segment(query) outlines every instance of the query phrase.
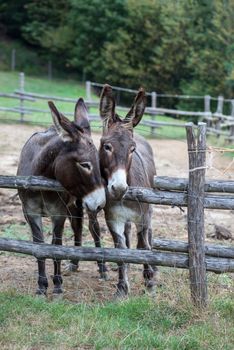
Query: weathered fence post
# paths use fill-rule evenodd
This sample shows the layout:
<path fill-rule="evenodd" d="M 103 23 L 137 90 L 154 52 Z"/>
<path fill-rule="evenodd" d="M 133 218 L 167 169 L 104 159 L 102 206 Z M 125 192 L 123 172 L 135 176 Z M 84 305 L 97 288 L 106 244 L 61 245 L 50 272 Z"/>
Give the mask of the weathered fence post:
<path fill-rule="evenodd" d="M 12 49 L 11 56 L 11 71 L 14 71 L 15 70 L 16 62 L 16 50 L 14 49 Z"/>
<path fill-rule="evenodd" d="M 156 108 L 157 104 L 157 94 L 154 90 L 152 93 L 151 91 L 151 106 L 152 108 Z"/>
<path fill-rule="evenodd" d="M 207 126 L 210 127 L 212 126 L 212 116 L 211 112 L 210 105 L 211 96 L 209 95 L 205 95 L 204 98 L 204 110 L 206 114 L 205 119 L 207 123 Z"/>
<path fill-rule="evenodd" d="M 204 193 L 205 179 L 206 157 L 206 123 L 199 123 L 198 128 L 197 143 L 194 133 L 193 123 L 188 123 L 186 127 L 188 147 L 189 165 L 188 205 L 188 232 L 189 254 L 189 263 L 190 281 L 191 293 L 193 301 L 197 306 L 202 307 L 206 306 L 207 302 L 207 294 L 206 271 L 204 238 L 205 240 L 204 227 Z"/>
<path fill-rule="evenodd" d="M 90 101 L 92 100 L 91 95 L 91 82 L 90 81 L 86 81 L 86 98 L 89 102 Z"/>
<path fill-rule="evenodd" d="M 229 142 L 230 142 L 234 141 L 234 99 L 232 99 L 231 102 L 231 115 L 232 119 L 230 127 Z"/>
<path fill-rule="evenodd" d="M 25 80 L 25 76 L 23 72 L 21 72 L 19 78 L 19 88 L 21 93 L 20 96 L 20 121 L 23 122 L 24 120 L 24 110 L 23 112 L 24 106 L 24 95 L 23 97 L 24 90 Z"/>
<path fill-rule="evenodd" d="M 214 112 L 214 117 L 216 117 L 215 128 L 215 129 L 219 131 L 221 130 L 221 126 L 223 110 L 224 97 L 222 96 L 218 96 L 217 109 L 215 113 Z M 221 136 L 219 135 L 221 134 L 217 133 L 217 137 Z"/>
<path fill-rule="evenodd" d="M 157 105 L 157 94 L 154 90 L 152 93 L 151 91 L 151 107 L 152 109 L 156 109 Z M 151 126 L 151 136 L 154 137 L 155 135 L 155 127 L 153 126 Z M 151 120 L 153 120 L 154 121 L 156 116 L 156 112 L 155 110 L 155 114 L 151 114 Z"/>

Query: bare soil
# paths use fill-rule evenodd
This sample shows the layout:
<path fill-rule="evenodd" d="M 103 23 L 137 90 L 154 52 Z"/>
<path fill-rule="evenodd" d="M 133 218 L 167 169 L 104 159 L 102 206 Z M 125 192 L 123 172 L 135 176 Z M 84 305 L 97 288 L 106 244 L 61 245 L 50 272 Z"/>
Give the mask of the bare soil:
<path fill-rule="evenodd" d="M 75 302 L 98 300 L 110 300 L 114 292 L 118 274 L 115 270 L 115 264 L 108 264 L 110 280 L 105 282 L 99 280 L 96 263 L 90 262 L 82 262 L 78 273 L 67 276 L 64 271 L 64 282 L 65 298 Z M 16 290 L 20 292 L 33 295 L 37 284 L 37 265 L 35 259 L 31 257 L 0 252 L 0 291 L 7 290 Z M 35 132 L 42 130 L 44 127 L 20 125 L 1 125 L 0 132 L 0 175 L 15 175 L 21 149 L 29 137 Z M 149 140 L 154 152 L 157 171 L 158 175 L 163 176 L 188 177 L 188 170 L 187 146 L 186 141 L 164 140 Z M 30 239 L 30 232 L 22 213 L 21 204 L 15 190 L 0 189 L 0 236 L 21 239 Z M 187 240 L 186 221 L 186 210 L 182 211 L 178 208 L 173 208 L 162 206 L 154 206 L 153 219 L 153 237 Z M 219 179 L 234 179 L 234 163 L 230 157 L 226 157 L 223 153 L 211 147 L 207 153 L 207 177 Z M 214 224 L 221 225 L 230 230 L 234 238 L 234 212 L 221 210 L 207 210 L 205 219 L 207 242 L 218 242 L 210 237 L 215 231 Z M 142 293 L 143 287 L 141 271 L 143 267 L 134 265 L 130 268 L 130 281 L 133 295 Z M 106 228 L 102 214 L 100 214 L 100 221 L 102 230 L 104 246 L 113 246 L 110 236 Z M 72 245 L 72 232 L 67 222 L 64 238 L 64 244 Z M 87 220 L 85 220 L 84 235 L 84 245 L 92 245 L 92 240 L 87 227 Z M 51 236 L 48 219 L 44 220 L 46 228 L 45 236 L 46 241 L 50 242 Z M 53 274 L 52 262 L 48 261 L 48 276 Z M 98 147 L 100 135 L 94 134 L 93 138 Z M 64 270 L 67 263 L 63 261 L 62 265 Z M 52 286 L 51 280 L 49 290 L 51 294 Z"/>

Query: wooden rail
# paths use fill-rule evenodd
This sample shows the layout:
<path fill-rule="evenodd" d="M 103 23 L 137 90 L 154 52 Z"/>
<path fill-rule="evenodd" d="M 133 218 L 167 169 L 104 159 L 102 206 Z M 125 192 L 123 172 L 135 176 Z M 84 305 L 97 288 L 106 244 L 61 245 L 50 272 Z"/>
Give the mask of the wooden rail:
<path fill-rule="evenodd" d="M 184 189 L 181 191 L 161 191 L 150 188 L 130 187 L 124 195 L 123 200 L 128 200 L 148 203 L 153 204 L 186 207 L 188 204 L 188 197 L 187 193 Z M 65 190 L 58 181 L 53 180 L 41 177 L 31 176 L 6 176 L 0 175 L 0 188 L 23 189 L 27 189 L 45 191 L 54 191 L 61 192 Z M 206 194 L 204 198 L 204 207 L 208 209 L 219 209 L 234 210 L 234 195 L 216 195 Z M 233 185 L 233 181 L 223 181 L 227 189 Z M 222 183 L 220 180 L 219 182 L 222 187 Z M 181 182 L 181 179 L 176 179 L 180 182 Z M 155 181 L 157 182 L 157 177 Z M 170 182 L 170 178 L 168 178 Z"/>
<path fill-rule="evenodd" d="M 151 119 L 143 119 L 141 125 L 149 127 L 151 136 L 154 137 L 157 133 L 158 128 L 166 126 L 180 127 L 184 128 L 186 124 L 182 121 L 174 122 L 161 121 L 157 120 L 157 115 L 165 115 L 187 117 L 196 117 L 208 123 L 208 133 L 216 135 L 217 137 L 224 136 L 228 142 L 234 142 L 234 100 L 224 100 L 222 96 L 220 96 L 216 99 L 209 96 L 164 95 L 160 95 L 154 91 L 145 93 L 151 98 L 151 106 L 147 106 L 145 113 L 151 117 Z M 25 91 L 25 78 L 24 73 L 20 73 L 20 79 L 19 90 L 17 88 L 13 94 L 0 93 L 0 97 L 19 99 L 19 106 L 8 107 L 0 106 L 0 111 L 11 112 L 20 114 L 20 121 L 25 121 L 25 115 L 30 115 L 34 113 L 50 113 L 49 109 L 34 108 L 25 106 L 25 102 L 29 101 L 44 100 L 51 100 L 69 103 L 76 103 L 76 99 L 72 98 L 68 98 L 51 95 L 48 95 Z M 170 97 L 187 99 L 191 98 L 204 99 L 204 111 L 189 111 L 166 108 L 159 108 L 157 105 L 157 96 L 166 97 Z M 89 108 L 93 108 L 97 109 L 99 102 L 92 99 L 92 86 L 104 86 L 102 84 L 86 81 L 86 104 Z M 227 115 L 223 114 L 223 102 L 225 101 L 231 104 L 231 114 Z M 210 100 L 217 100 L 217 108 L 215 113 L 211 113 L 210 104 Z M 114 90 L 135 93 L 137 90 L 125 89 L 118 87 L 114 87 Z M 100 119 L 98 114 L 92 114 L 90 121 L 97 121 Z M 117 106 L 118 110 L 127 111 L 128 108 L 121 106 Z M 68 117 L 74 113 L 67 112 Z"/>
<path fill-rule="evenodd" d="M 142 264 L 146 263 L 154 265 L 181 268 L 188 268 L 188 254 L 158 251 L 141 250 L 131 249 L 101 248 L 97 248 L 58 246 L 47 244 L 40 244 L 22 240 L 15 240 L 4 238 L 0 238 L 0 250 L 5 251 L 24 254 L 31 255 L 39 259 L 45 259 L 72 260 L 112 262 L 116 263 L 121 262 L 138 264 Z M 234 259 L 213 257 L 206 255 L 206 270 L 218 273 L 225 272 L 234 272 Z"/>

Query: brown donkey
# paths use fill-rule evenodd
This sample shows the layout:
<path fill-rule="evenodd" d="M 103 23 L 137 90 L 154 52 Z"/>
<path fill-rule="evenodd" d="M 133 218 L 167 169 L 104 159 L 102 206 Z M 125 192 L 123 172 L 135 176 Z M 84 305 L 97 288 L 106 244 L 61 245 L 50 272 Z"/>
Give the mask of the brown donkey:
<path fill-rule="evenodd" d="M 105 85 L 101 94 L 100 107 L 100 114 L 103 121 L 103 133 L 99 150 L 100 166 L 102 175 L 106 182 L 107 190 L 107 202 L 104 209 L 106 222 L 113 238 L 114 242 L 116 248 L 130 248 L 130 239 L 129 235 L 132 221 L 136 225 L 137 233 L 137 249 L 151 249 L 151 237 L 152 233 L 151 224 L 151 206 L 148 204 L 124 200 L 124 194 L 129 186 L 142 187 L 153 187 L 153 178 L 156 173 L 152 149 L 144 138 L 133 134 L 133 129 L 140 121 L 143 115 L 146 104 L 146 97 L 143 89 L 140 89 L 130 110 L 126 117 L 122 120 L 115 112 L 115 101 L 112 95 L 112 89 L 109 85 Z M 119 278 L 116 296 L 123 296 L 128 294 L 129 290 L 127 271 L 127 265 L 123 263 L 119 263 Z M 149 290 L 153 289 L 154 283 L 153 279 L 154 275 L 154 269 L 148 264 L 144 264 L 144 269 L 143 274 L 145 281 L 145 285 Z"/>
<path fill-rule="evenodd" d="M 27 141 L 22 150 L 18 168 L 17 175 L 25 176 L 36 175 L 58 180 L 68 192 L 60 193 L 45 191 L 19 190 L 19 195 L 22 202 L 23 210 L 26 219 L 30 226 L 34 241 L 39 243 L 44 242 L 42 226 L 42 217 L 47 216 L 51 217 L 53 229 L 53 235 L 52 244 L 62 245 L 62 234 L 66 217 L 69 217 L 75 238 L 75 245 L 80 246 L 81 242 L 83 207 L 92 213 L 97 211 L 104 207 L 106 201 L 105 196 L 105 190 L 103 186 L 100 171 L 98 153 L 90 136 L 90 128 L 87 111 L 86 107 L 82 98 L 80 98 L 77 103 L 75 109 L 75 118 L 74 123 L 70 121 L 58 111 L 53 103 L 49 101 L 49 105 L 52 115 L 54 125 L 44 132 L 40 132 L 36 133 Z M 45 269 L 45 260 L 38 259 L 38 273 L 39 271 L 37 295 L 46 295 L 48 284 Z M 54 287 L 53 293 L 57 295 L 62 293 L 61 261 L 54 260 L 54 275 L 53 279 Z M 99 269 L 105 269 L 102 263 L 100 263 Z M 74 261 L 73 266 L 77 267 L 78 262 Z"/>

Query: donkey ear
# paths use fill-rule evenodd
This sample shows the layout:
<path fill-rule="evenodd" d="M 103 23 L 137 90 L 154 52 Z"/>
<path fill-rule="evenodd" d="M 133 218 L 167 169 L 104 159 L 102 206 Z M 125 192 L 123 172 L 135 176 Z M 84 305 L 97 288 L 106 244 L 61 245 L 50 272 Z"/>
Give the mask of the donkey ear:
<path fill-rule="evenodd" d="M 75 108 L 74 119 L 77 125 L 80 127 L 89 135 L 91 134 L 89 119 L 87 108 L 83 99 L 84 98 L 79 98 L 76 104 Z"/>
<path fill-rule="evenodd" d="M 58 135 L 64 142 L 69 141 L 71 142 L 72 140 L 72 133 L 68 131 L 71 127 L 71 122 L 64 116 L 59 112 L 52 101 L 48 101 L 49 108 L 50 108 L 54 124 L 56 131 L 58 134 Z"/>
<path fill-rule="evenodd" d="M 142 88 L 140 88 L 136 96 L 133 104 L 130 110 L 124 120 L 125 124 L 127 122 L 131 122 L 133 127 L 135 127 L 141 120 L 142 116 L 143 116 L 147 101 L 144 89 Z"/>
<path fill-rule="evenodd" d="M 110 85 L 106 84 L 105 84 L 101 93 L 100 100 L 100 105 L 99 110 L 100 108 L 100 112 L 101 120 L 102 118 L 104 124 L 104 128 L 108 127 L 111 121 L 114 121 L 115 117 L 115 102 L 114 98 L 112 94 L 112 89 Z"/>

